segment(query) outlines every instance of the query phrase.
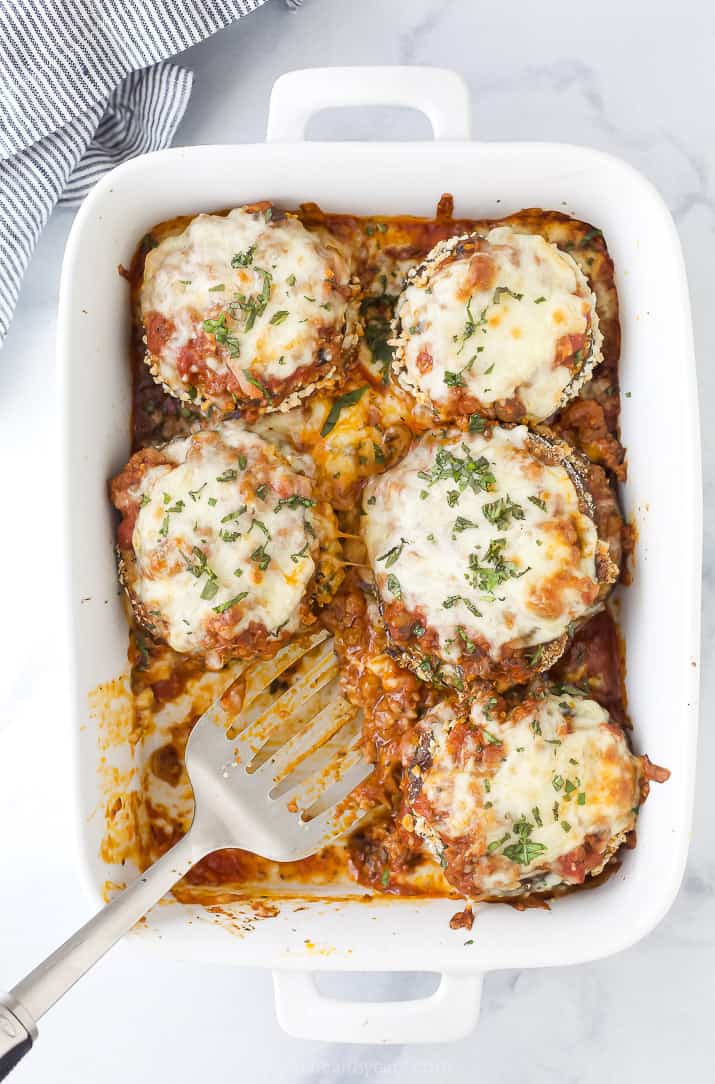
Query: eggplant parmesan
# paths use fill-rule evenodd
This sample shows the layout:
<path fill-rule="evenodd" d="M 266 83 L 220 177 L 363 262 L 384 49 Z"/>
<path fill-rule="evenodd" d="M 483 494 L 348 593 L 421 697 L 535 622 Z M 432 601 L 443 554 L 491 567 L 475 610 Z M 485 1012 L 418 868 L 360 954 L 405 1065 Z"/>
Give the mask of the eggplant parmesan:
<path fill-rule="evenodd" d="M 112 483 L 112 499 L 123 517 L 118 533 L 121 574 L 139 623 L 177 652 L 204 656 L 208 668 L 220 668 L 229 657 L 270 656 L 303 625 L 312 622 L 314 603 L 325 601 L 338 578 L 336 525 L 331 508 L 313 498 L 313 482 L 271 444 L 231 420 L 216 429 L 200 431 L 157 448 L 139 450 Z"/>
<path fill-rule="evenodd" d="M 532 433 L 524 425 L 509 429 L 495 426 L 482 432 L 438 431 L 424 435 L 399 464 L 367 484 L 364 495 L 362 530 L 385 625 L 393 646 L 421 677 L 462 689 L 475 679 L 489 679 L 501 687 L 526 681 L 555 662 L 563 652 L 574 629 L 600 607 L 618 573 L 620 523 L 613 496 L 601 471 L 577 457 L 565 443 Z"/>
<path fill-rule="evenodd" d="M 140 245 L 129 273 L 133 306 L 133 457 L 112 487 L 119 523 L 120 570 L 134 610 L 130 643 L 135 732 L 145 736 L 141 790 L 122 806 L 138 811 L 131 843 L 147 866 L 173 843 L 191 819 L 191 790 L 182 765 L 186 738 L 224 679 L 206 672 L 233 656 L 256 659 L 270 654 L 303 624 L 318 618 L 333 634 L 344 694 L 362 711 L 363 750 L 374 771 L 355 797 L 373 812 L 344 845 L 282 867 L 238 849 L 219 851 L 198 864 L 178 891 L 191 903 L 339 888 L 351 877 L 374 893 L 505 899 L 524 905 L 532 893 L 548 896 L 617 867 L 616 850 L 628 838 L 649 779 L 667 774 L 632 756 L 617 725 L 627 723 L 622 642 L 605 598 L 631 543 L 610 483 L 625 478 L 625 454 L 618 435 L 619 310 L 612 263 L 601 231 L 558 212 L 530 209 L 493 222 L 454 217 L 451 198 L 444 195 L 433 218 L 333 215 L 310 203 L 285 214 L 263 203 L 221 214 L 183 217 L 155 225 Z M 108 837 L 116 855 L 116 826 L 108 823 Z M 237 410 L 243 421 L 218 417 Z"/>
<path fill-rule="evenodd" d="M 337 240 L 306 230 L 297 217 L 264 203 L 238 208 L 225 215 L 197 215 L 183 231 L 165 236 L 146 256 L 139 303 L 146 347 L 146 361 L 155 380 L 174 396 L 204 407 L 212 405 L 224 412 L 239 410 L 249 415 L 277 409 L 288 409 L 317 388 L 335 384 L 343 375 L 357 347 L 357 321 L 348 259 Z"/>
<path fill-rule="evenodd" d="M 466 897 L 477 900 L 521 896 L 584 883 L 585 877 L 598 875 L 617 853 L 635 827 L 638 810 L 648 792 L 649 779 L 665 780 L 667 773 L 630 752 L 623 732 L 596 701 L 564 688 L 528 695 L 508 711 L 498 711 L 496 696 L 464 707 L 457 702 L 441 701 L 419 721 L 405 776 L 405 808 L 403 826 L 421 838 L 442 866 L 446 879 Z"/>
<path fill-rule="evenodd" d="M 477 412 L 502 421 L 543 422 L 578 393 L 600 361 L 602 340 L 594 295 L 587 280 L 572 257 L 541 237 L 501 226 L 483 235 L 456 236 L 437 244 L 422 263 L 408 274 L 406 285 L 396 305 L 394 370 L 401 385 L 444 420 Z"/>

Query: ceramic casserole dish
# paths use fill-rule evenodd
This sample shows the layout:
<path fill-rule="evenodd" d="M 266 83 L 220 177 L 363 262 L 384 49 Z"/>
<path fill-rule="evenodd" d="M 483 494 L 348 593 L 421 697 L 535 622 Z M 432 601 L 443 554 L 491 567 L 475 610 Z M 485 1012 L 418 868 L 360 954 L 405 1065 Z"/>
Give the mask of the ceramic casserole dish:
<path fill-rule="evenodd" d="M 638 537 L 633 585 L 620 597 L 618 616 L 627 646 L 628 700 L 638 739 L 656 763 L 668 766 L 672 777 L 640 814 L 638 846 L 598 891 L 576 893 L 555 902 L 551 911 L 480 905 L 470 945 L 447 924 L 456 904 L 448 899 L 365 899 L 356 885 L 353 898 L 324 894 L 231 935 L 221 922 L 192 921 L 201 909 L 176 902 L 154 909 L 134 940 L 175 956 L 273 968 L 279 1021 L 297 1037 L 364 1042 L 444 1041 L 466 1035 L 477 1021 L 483 975 L 493 969 L 573 964 L 601 958 L 638 942 L 662 919 L 677 893 L 686 860 L 693 791 L 697 715 L 701 510 L 698 414 L 688 291 L 680 245 L 672 219 L 656 190 L 630 166 L 599 151 L 571 145 L 471 141 L 467 87 L 453 72 L 424 68 L 336 68 L 287 73 L 274 85 L 265 144 L 176 148 L 140 157 L 118 168 L 96 186 L 77 215 L 63 260 L 58 333 L 68 585 L 66 627 L 72 658 L 69 695 L 76 754 L 81 860 L 95 902 L 107 881 L 126 881 L 127 870 L 108 866 L 100 856 L 105 761 L 89 696 L 99 684 L 116 681 L 119 698 L 127 670 L 127 624 L 116 580 L 113 513 L 107 497 L 107 482 L 126 461 L 130 446 L 129 292 L 116 267 L 129 264 L 139 239 L 155 223 L 181 214 L 216 210 L 266 198 L 288 207 L 310 200 L 333 212 L 431 215 L 441 192 L 450 191 L 461 214 L 492 219 L 527 206 L 559 209 L 602 228 L 616 267 L 623 335 L 621 369 L 623 442 L 628 452 L 629 480 L 620 493 L 626 518 L 635 524 Z M 405 105 L 427 113 L 434 131 L 434 141 L 389 143 L 304 141 L 306 121 L 321 108 L 362 105 Z M 311 974 L 318 971 L 432 971 L 442 975 L 436 992 L 426 998 L 396 1002 L 337 1001 L 320 994 Z M 114 750 L 111 769 L 133 775 L 131 748 Z M 251 913 L 246 903 L 230 904 L 238 924 Z"/>

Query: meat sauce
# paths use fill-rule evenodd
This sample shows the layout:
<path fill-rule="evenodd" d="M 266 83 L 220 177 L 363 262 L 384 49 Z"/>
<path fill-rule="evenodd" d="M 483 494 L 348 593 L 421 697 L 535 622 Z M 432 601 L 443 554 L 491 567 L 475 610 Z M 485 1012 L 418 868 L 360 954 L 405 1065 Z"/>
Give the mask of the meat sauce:
<path fill-rule="evenodd" d="M 361 584 L 362 545 L 359 540 L 359 494 L 366 479 L 401 459 L 414 436 L 430 427 L 432 420 L 389 380 L 391 314 L 405 274 L 441 239 L 501 224 L 540 234 L 570 253 L 585 272 L 597 297 L 604 360 L 577 399 L 561 410 L 550 425 L 617 481 L 625 477 L 624 450 L 620 444 L 618 367 L 620 332 L 612 263 L 600 231 L 557 212 L 528 209 L 496 223 L 454 218 L 451 196 L 442 196 L 434 219 L 329 215 L 313 204 L 302 205 L 297 214 L 308 229 L 330 233 L 349 249 L 364 294 L 360 309 L 366 333 L 356 362 L 339 390 L 318 394 L 286 420 L 295 446 L 313 455 L 322 497 L 334 505 L 343 532 L 345 560 L 354 563 L 336 597 L 322 612 L 322 620 L 335 634 L 346 694 L 365 709 L 363 748 L 376 769 L 362 787 L 362 799 L 376 807 L 366 827 L 356 830 L 346 843 L 301 862 L 279 866 L 238 850 L 219 851 L 200 862 L 176 891 L 180 898 L 241 896 L 281 882 L 293 896 L 355 879 L 375 893 L 456 896 L 437 865 L 426 856 L 401 809 L 402 750 L 414 721 L 442 695 L 399 666 L 387 653 L 384 633 L 368 621 L 366 597 Z M 130 643 L 131 683 L 138 732 L 147 745 L 136 825 L 144 865 L 153 862 L 187 830 L 191 817 L 191 793 L 183 764 L 183 751 L 192 725 L 217 693 L 199 660 L 177 654 L 133 628 Z M 618 722 L 628 725 L 624 685 L 624 655 L 614 618 L 605 610 L 580 629 L 552 673 L 558 682 L 573 684 L 600 702 Z M 154 382 L 143 360 L 145 329 L 134 323 L 132 358 L 133 388 L 132 449 L 149 448 L 218 420 L 170 397 Z M 162 238 L 185 229 L 189 216 L 158 225 L 141 242 L 129 273 L 134 313 L 146 255 Z M 630 532 L 622 529 L 624 553 L 633 550 Z M 160 337 L 165 329 L 152 326 L 145 333 Z"/>

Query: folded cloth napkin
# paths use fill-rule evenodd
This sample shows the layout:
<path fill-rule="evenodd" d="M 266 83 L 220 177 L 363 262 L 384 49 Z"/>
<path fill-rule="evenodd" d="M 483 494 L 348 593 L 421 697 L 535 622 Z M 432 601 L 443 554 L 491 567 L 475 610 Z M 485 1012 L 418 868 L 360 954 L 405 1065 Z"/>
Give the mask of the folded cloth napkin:
<path fill-rule="evenodd" d="M 259 7 L 266 0 L 0 0 L 0 346 L 7 332 L 23 276 L 40 233 L 56 203 L 78 204 L 98 178 L 126 158 L 169 145 L 184 113 L 191 90 L 193 74 L 165 60 Z"/>

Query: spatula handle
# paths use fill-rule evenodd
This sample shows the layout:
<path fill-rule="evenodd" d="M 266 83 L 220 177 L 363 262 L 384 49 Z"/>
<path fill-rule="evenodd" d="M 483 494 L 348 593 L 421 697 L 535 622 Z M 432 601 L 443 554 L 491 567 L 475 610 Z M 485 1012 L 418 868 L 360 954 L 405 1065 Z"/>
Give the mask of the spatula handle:
<path fill-rule="evenodd" d="M 36 1021 L 63 995 L 207 852 L 191 831 L 95 916 L 16 985 L 6 998 L 0 998 L 0 1081 L 6 1076 L 30 1048 L 37 1035 Z"/>

